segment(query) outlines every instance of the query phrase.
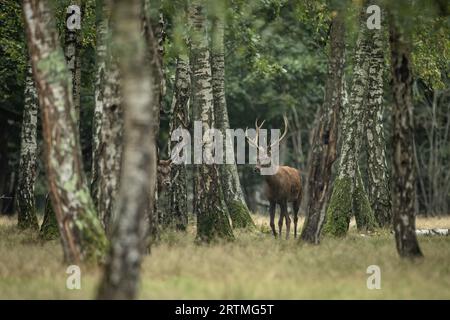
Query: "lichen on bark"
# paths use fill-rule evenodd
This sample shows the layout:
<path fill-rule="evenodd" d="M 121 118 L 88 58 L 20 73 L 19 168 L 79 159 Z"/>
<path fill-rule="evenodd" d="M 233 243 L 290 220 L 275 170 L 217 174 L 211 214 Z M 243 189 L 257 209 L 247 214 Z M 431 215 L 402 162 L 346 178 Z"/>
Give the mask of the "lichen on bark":
<path fill-rule="evenodd" d="M 47 1 L 24 0 L 23 5 L 25 17 L 29 49 L 34 72 L 43 122 L 43 133 L 45 145 L 45 155 L 46 175 L 52 203 L 57 219 L 66 261 L 78 263 L 82 261 L 97 261 L 103 259 L 107 244 L 105 234 L 97 217 L 87 185 L 82 163 L 77 122 L 77 117 L 72 94 L 72 85 L 63 52 L 59 45 L 59 40 L 53 17 Z"/>
<path fill-rule="evenodd" d="M 367 2 L 365 1 L 361 10 L 360 18 L 358 39 L 355 52 L 355 65 L 349 100 L 343 109 L 342 140 L 341 152 L 337 177 L 333 190 L 326 216 L 327 221 L 326 226 L 327 233 L 336 236 L 344 236 L 349 228 L 350 217 L 349 212 L 353 214 L 358 222 L 358 229 L 363 230 L 372 230 L 374 227 L 371 221 L 374 221 L 373 212 L 368 204 L 367 195 L 359 171 L 359 158 L 361 147 L 362 138 L 365 130 L 364 111 L 366 104 L 369 89 L 370 91 L 368 78 L 372 36 L 372 33 L 367 29 L 366 22 L 365 10 Z M 343 191 L 349 194 L 344 196 L 347 201 L 342 202 Z M 346 199 L 350 196 L 350 202 Z M 337 222 L 339 225 L 332 225 Z M 344 228 L 342 223 L 346 224 Z"/>

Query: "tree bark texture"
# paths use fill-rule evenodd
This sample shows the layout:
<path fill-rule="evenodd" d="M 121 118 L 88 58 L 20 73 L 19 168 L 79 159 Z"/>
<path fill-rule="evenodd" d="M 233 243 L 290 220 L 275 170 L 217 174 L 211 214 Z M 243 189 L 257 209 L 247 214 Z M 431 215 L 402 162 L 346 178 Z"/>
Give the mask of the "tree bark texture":
<path fill-rule="evenodd" d="M 383 90 L 383 78 L 384 62 L 383 47 L 386 43 L 383 36 L 384 27 L 383 24 L 380 30 L 375 29 L 371 32 L 373 33 L 369 67 L 369 86 L 366 110 L 366 125 L 367 157 L 368 163 L 367 170 L 369 199 L 377 224 L 381 227 L 390 227 L 392 222 L 391 213 L 391 195 L 389 187 L 389 179 L 385 149 L 386 143 L 384 135 L 383 116 L 384 111 Z"/>
<path fill-rule="evenodd" d="M 26 79 L 24 97 L 24 104 L 21 134 L 21 145 L 19 165 L 19 172 L 16 195 L 18 218 L 18 227 L 21 229 L 29 229 L 38 230 L 39 228 L 36 212 L 35 199 L 36 164 L 37 152 L 37 124 L 38 100 L 32 72 L 32 66 L 29 62 L 26 72 Z"/>
<path fill-rule="evenodd" d="M 117 45 L 121 80 L 122 103 L 125 117 L 124 145 L 120 191 L 118 197 L 116 209 L 117 213 L 117 221 L 114 225 L 112 233 L 111 247 L 98 295 L 99 299 L 132 299 L 136 297 L 139 280 L 140 266 L 145 247 L 147 231 L 146 216 L 148 208 L 153 208 L 156 183 L 157 160 L 156 155 L 156 140 L 154 126 L 159 110 L 153 90 L 154 82 L 151 71 L 146 63 L 146 47 L 141 32 L 141 23 L 140 14 L 142 6 L 141 0 L 115 0 L 114 7 L 115 28 L 113 38 Z"/>
<path fill-rule="evenodd" d="M 413 147 L 413 136 L 414 132 L 413 113 L 412 90 L 413 79 L 411 69 L 410 43 L 405 39 L 392 17 L 390 29 L 391 71 L 393 82 L 394 105 L 393 118 L 394 129 L 393 142 L 394 151 L 393 154 L 393 223 L 395 235 L 397 251 L 401 257 L 413 258 L 422 256 L 415 232 L 415 173 Z"/>
<path fill-rule="evenodd" d="M 81 29 L 76 29 L 70 30 L 65 24 L 64 45 L 64 51 L 65 57 L 71 77 L 72 87 L 73 101 L 77 119 L 77 124 L 79 125 L 80 116 L 81 100 L 81 33 Z M 82 16 L 84 9 L 82 6 L 82 0 L 73 0 L 70 4 L 80 6 L 80 13 Z M 72 14 L 71 12 L 66 12 L 66 24 L 67 20 Z"/>
<path fill-rule="evenodd" d="M 97 260 L 103 258 L 107 243 L 105 235 L 96 214 L 86 181 L 85 175 L 83 170 L 75 110 L 72 95 L 72 88 L 69 73 L 63 52 L 59 46 L 58 36 L 52 15 L 47 1 L 25 0 L 23 4 L 28 38 L 28 42 L 43 121 L 43 133 L 45 145 L 45 159 L 47 179 L 53 207 L 58 221 L 65 257 L 68 262 L 78 262 L 86 260 Z"/>
<path fill-rule="evenodd" d="M 195 0 L 191 2 L 189 16 L 192 29 L 191 50 L 191 60 L 193 99 L 193 109 L 194 121 L 201 121 L 202 125 L 203 139 L 203 144 L 202 148 L 203 154 L 211 154 L 213 149 L 213 144 L 212 137 L 204 134 L 207 130 L 214 127 L 214 113 L 210 56 L 206 35 L 206 26 L 205 3 L 201 0 Z M 194 178 L 195 192 L 195 212 L 197 216 L 197 239 L 200 241 L 209 242 L 216 239 L 229 239 L 234 238 L 229 220 L 226 205 L 224 201 L 219 178 L 219 171 L 217 165 L 213 164 L 206 164 L 203 158 L 203 164 L 197 166 Z"/>
<path fill-rule="evenodd" d="M 226 130 L 230 128 L 225 95 L 225 66 L 224 43 L 224 25 L 221 17 L 216 17 L 213 21 L 211 33 L 212 33 L 212 49 L 211 56 L 212 82 L 214 109 L 215 127 L 221 131 L 225 140 L 226 134 Z M 255 227 L 247 206 L 241 186 L 236 163 L 232 164 L 224 164 L 219 167 L 219 171 L 224 199 L 232 222 L 233 228 L 240 228 Z M 226 150 L 226 142 L 224 140 L 224 150 Z M 229 145 L 233 146 L 232 141 Z"/>
<path fill-rule="evenodd" d="M 154 80 L 152 89 L 154 102 L 158 109 L 158 113 L 154 115 L 157 117 L 153 123 L 155 137 L 159 137 L 160 121 L 160 114 L 163 109 L 163 97 L 165 93 L 165 83 L 163 63 L 163 57 L 164 49 L 163 45 L 164 39 L 164 22 L 163 17 L 159 9 L 152 5 L 150 0 L 143 0 L 143 26 L 145 38 L 147 45 L 147 54 L 146 52 L 147 62 L 151 67 L 152 76 Z M 149 232 L 153 241 L 158 240 L 160 233 L 160 229 L 159 225 L 160 219 L 160 213 L 158 209 L 158 203 L 156 200 L 153 204 L 154 208 L 149 208 L 148 212 L 153 214 L 149 218 L 149 223 L 150 227 Z M 158 199 L 158 190 L 156 189 L 155 197 Z"/>
<path fill-rule="evenodd" d="M 170 133 L 174 130 L 178 128 L 188 129 L 189 125 L 189 105 L 191 86 L 189 60 L 188 55 L 180 54 L 177 61 L 174 92 L 171 110 Z M 178 230 L 186 230 L 188 221 L 187 186 L 187 172 L 185 164 L 171 164 L 171 183 L 169 195 L 169 213 L 167 217 L 166 225 L 173 226 Z M 179 141 L 170 141 L 169 150 L 169 155 L 171 152 Z"/>
<path fill-rule="evenodd" d="M 93 151 L 91 191 L 98 213 L 99 218 L 108 235 L 114 220 L 114 208 L 119 186 L 122 151 L 123 127 L 123 110 L 120 102 L 119 87 L 119 72 L 117 64 L 113 56 L 109 38 L 110 30 L 110 9 L 109 0 L 97 0 L 97 70 L 95 90 L 95 104 L 93 128 Z"/>
<path fill-rule="evenodd" d="M 330 48 L 327 80 L 325 88 L 325 94 L 324 103 L 321 108 L 320 113 L 320 120 L 314 132 L 311 152 L 308 169 L 307 208 L 306 217 L 301 236 L 302 240 L 310 243 L 319 244 L 321 230 L 325 221 L 325 216 L 327 205 L 331 192 L 332 166 L 337 157 L 338 128 L 339 114 L 343 107 L 345 95 L 344 96 L 345 84 L 344 72 L 345 58 L 345 44 L 344 40 L 345 30 L 344 23 L 340 16 L 335 16 L 332 21 L 330 35 Z"/>
<path fill-rule="evenodd" d="M 365 6 L 364 4 L 360 17 L 360 21 L 359 32 L 355 55 L 355 64 L 351 90 L 349 98 L 349 103 L 343 108 L 343 130 L 341 152 L 338 172 L 326 216 L 327 221 L 324 227 L 325 232 L 334 236 L 343 236 L 347 233 L 352 215 L 356 216 L 358 230 L 370 230 L 374 228 L 376 224 L 365 189 L 360 176 L 358 160 L 361 148 L 361 143 L 364 132 L 364 108 L 366 103 L 369 81 L 368 77 L 371 47 L 372 31 L 367 29 L 366 22 Z"/>

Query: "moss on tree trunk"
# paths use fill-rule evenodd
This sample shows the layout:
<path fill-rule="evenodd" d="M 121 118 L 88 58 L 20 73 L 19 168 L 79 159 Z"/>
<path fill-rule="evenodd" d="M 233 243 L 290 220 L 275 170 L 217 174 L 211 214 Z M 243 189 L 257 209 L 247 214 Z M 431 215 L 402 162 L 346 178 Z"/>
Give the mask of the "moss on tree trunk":
<path fill-rule="evenodd" d="M 44 216 L 43 222 L 42 222 L 39 235 L 40 238 L 45 241 L 57 239 L 59 237 L 59 233 L 58 222 L 54 211 L 52 206 L 49 194 L 46 197 Z"/>

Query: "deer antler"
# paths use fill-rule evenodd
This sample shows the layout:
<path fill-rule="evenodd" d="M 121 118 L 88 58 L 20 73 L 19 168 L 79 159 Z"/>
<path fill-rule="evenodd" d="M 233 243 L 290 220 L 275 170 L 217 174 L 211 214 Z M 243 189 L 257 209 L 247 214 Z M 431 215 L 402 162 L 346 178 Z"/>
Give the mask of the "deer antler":
<path fill-rule="evenodd" d="M 261 124 L 259 126 L 258 123 L 258 119 L 256 119 L 255 122 L 256 135 L 254 140 L 250 139 L 248 136 L 247 132 L 248 130 L 248 126 L 245 131 L 245 136 L 249 143 L 253 145 L 255 147 L 260 150 L 264 150 L 263 148 L 259 146 L 259 140 L 258 142 L 259 136 L 259 132 L 266 120 L 263 120 Z"/>
<path fill-rule="evenodd" d="M 281 137 L 282 138 L 280 138 L 275 142 L 271 144 L 270 148 L 271 150 L 273 146 L 280 143 L 285 137 L 287 133 L 288 125 L 288 120 L 285 114 L 283 115 L 284 125 L 284 132 Z"/>

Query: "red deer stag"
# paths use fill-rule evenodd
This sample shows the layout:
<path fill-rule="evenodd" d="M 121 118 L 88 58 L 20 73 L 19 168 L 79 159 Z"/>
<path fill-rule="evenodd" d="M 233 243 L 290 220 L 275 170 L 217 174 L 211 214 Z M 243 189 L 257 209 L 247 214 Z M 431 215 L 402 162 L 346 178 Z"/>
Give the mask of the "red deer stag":
<path fill-rule="evenodd" d="M 298 213 L 301 201 L 302 193 L 301 178 L 299 170 L 288 166 L 276 166 L 274 175 L 264 175 L 265 181 L 265 195 L 270 203 L 270 225 L 274 236 L 277 237 L 274 220 L 275 218 L 276 205 L 279 204 L 281 211 L 280 216 L 278 221 L 279 235 L 281 239 L 283 223 L 283 217 L 286 221 L 286 239 L 289 239 L 291 220 L 288 213 L 287 206 L 288 201 L 293 203 L 294 221 L 294 237 L 297 238 L 297 231 Z M 255 121 L 256 135 L 254 140 L 250 139 L 246 133 L 246 138 L 250 144 L 257 148 L 258 152 L 257 162 L 254 171 L 260 174 L 263 167 L 269 167 L 274 164 L 269 163 L 271 159 L 270 155 L 272 147 L 276 144 L 281 142 L 287 133 L 288 121 L 284 115 L 284 132 L 280 138 L 270 146 L 267 150 L 260 146 L 258 142 L 259 132 L 265 121 L 258 125 L 258 120 Z"/>

